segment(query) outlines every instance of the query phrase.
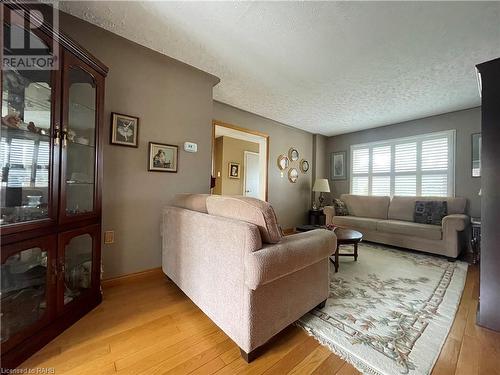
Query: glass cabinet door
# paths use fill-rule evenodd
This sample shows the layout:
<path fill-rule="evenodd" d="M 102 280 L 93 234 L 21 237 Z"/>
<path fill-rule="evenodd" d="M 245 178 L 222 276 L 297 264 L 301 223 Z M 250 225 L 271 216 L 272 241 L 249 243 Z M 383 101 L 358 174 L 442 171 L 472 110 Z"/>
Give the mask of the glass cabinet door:
<path fill-rule="evenodd" d="M 47 322 L 54 305 L 52 298 L 55 284 L 55 252 L 56 246 L 55 236 L 26 241 L 12 245 L 2 246 L 1 281 L 1 344 L 3 353 L 14 346 L 34 330 L 39 328 Z"/>
<path fill-rule="evenodd" d="M 99 272 L 100 264 L 95 264 L 94 260 L 99 247 L 99 225 L 95 225 L 62 233 L 60 236 L 59 248 L 61 252 L 59 262 L 63 265 L 59 283 L 61 290 L 58 294 L 60 299 L 60 307 L 63 308 L 73 302 L 83 298 L 94 288 L 99 284 Z"/>
<path fill-rule="evenodd" d="M 1 174 L 1 210 L 0 227 L 4 227 L 42 219 L 55 218 L 55 213 L 52 209 L 52 182 L 54 177 L 52 171 L 53 162 L 52 147 L 52 121 L 55 96 L 55 71 L 39 69 L 35 70 L 19 70 L 11 69 L 2 71 L 1 112 L 0 160 Z M 36 43 L 49 49 L 43 41 L 31 32 L 30 37 L 30 43 Z M 4 33 L 15 32 L 16 26 L 3 25 Z"/>
<path fill-rule="evenodd" d="M 62 157 L 63 161 L 62 172 L 62 218 L 72 218 L 94 214 L 97 206 L 96 200 L 97 196 L 96 177 L 97 161 L 96 154 L 97 150 L 98 126 L 97 105 L 100 92 L 98 82 L 92 72 L 91 68 L 86 67 L 80 62 L 66 64 L 63 78 L 65 98 L 64 119 L 62 133 Z"/>

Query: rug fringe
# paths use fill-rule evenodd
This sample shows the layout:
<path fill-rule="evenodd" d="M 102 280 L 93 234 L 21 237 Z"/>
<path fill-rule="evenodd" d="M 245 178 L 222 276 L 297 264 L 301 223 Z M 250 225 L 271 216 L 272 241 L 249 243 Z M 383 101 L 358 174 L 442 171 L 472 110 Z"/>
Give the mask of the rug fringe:
<path fill-rule="evenodd" d="M 349 353 L 343 349 L 329 341 L 325 340 L 325 339 L 314 334 L 313 330 L 303 324 L 299 321 L 295 321 L 295 325 L 305 330 L 308 335 L 312 337 L 316 340 L 322 345 L 328 347 L 330 351 L 331 351 L 342 359 L 350 364 L 356 368 L 356 369 L 364 374 L 375 375 L 384 375 L 374 369 L 358 358 L 353 356 Z"/>

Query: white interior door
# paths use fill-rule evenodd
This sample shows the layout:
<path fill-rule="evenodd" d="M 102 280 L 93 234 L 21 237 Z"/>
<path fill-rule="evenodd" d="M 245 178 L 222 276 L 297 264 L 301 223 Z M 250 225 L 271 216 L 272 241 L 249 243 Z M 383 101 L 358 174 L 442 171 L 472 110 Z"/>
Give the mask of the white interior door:
<path fill-rule="evenodd" d="M 244 151 L 244 190 L 242 195 L 256 198 L 260 198 L 260 176 L 259 159 L 259 155 L 260 154 L 248 151 Z"/>

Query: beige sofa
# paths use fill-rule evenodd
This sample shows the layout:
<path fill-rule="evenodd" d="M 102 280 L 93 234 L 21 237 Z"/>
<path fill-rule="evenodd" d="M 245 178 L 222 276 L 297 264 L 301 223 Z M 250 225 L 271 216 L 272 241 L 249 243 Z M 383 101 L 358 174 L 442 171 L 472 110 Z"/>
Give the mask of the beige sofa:
<path fill-rule="evenodd" d="M 336 246 L 336 238 L 333 232 L 323 229 L 282 237 L 273 209 L 268 203 L 253 198 L 198 195 L 181 195 L 173 205 L 163 210 L 162 238 L 162 260 L 164 273 L 177 284 L 184 293 L 240 347 L 242 355 L 249 362 L 256 354 L 255 350 L 279 332 L 328 298 L 329 292 L 329 258 Z"/>
<path fill-rule="evenodd" d="M 350 216 L 336 216 L 334 206 L 328 206 L 324 208 L 326 223 L 354 229 L 362 233 L 365 240 L 437 254 L 455 259 L 466 246 L 466 229 L 469 224 L 469 217 L 465 214 L 466 198 L 420 197 L 389 197 L 361 196 L 344 194 L 339 198 L 346 203 Z M 448 208 L 448 216 L 444 217 L 441 225 L 434 225 L 415 223 L 414 218 L 415 201 L 430 200 L 446 201 Z"/>

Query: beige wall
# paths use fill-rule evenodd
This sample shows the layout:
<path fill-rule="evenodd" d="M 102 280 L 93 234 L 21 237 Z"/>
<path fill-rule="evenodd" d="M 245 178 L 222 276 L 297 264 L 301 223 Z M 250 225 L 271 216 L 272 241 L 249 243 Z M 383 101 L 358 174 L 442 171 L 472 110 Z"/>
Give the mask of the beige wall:
<path fill-rule="evenodd" d="M 249 151 L 259 153 L 259 144 L 230 137 L 224 136 L 217 138 L 215 144 L 216 188 L 213 193 L 227 195 L 243 195 L 244 171 L 244 151 Z M 229 178 L 229 163 L 231 162 L 240 163 L 240 178 L 238 179 Z M 217 156 L 220 152 L 221 156 L 219 160 Z M 220 172 L 221 177 L 217 177 L 218 172 Z"/>
<path fill-rule="evenodd" d="M 162 208 L 177 192 L 190 192 L 209 193 L 211 163 L 212 111 L 212 87 L 218 80 L 213 76 L 131 42 L 71 16 L 63 15 L 60 20 L 61 28 L 68 34 L 106 64 L 110 69 L 106 84 L 104 138 L 103 214 L 102 221 L 103 230 L 114 230 L 116 243 L 102 246 L 104 274 L 107 278 L 161 266 L 160 215 Z M 140 117 L 139 149 L 109 145 L 109 120 L 111 111 Z M 147 172 L 147 153 L 149 140 L 179 145 L 179 173 Z M 198 154 L 186 153 L 181 149 L 184 141 L 198 142 Z"/>
<path fill-rule="evenodd" d="M 280 225 L 284 228 L 290 228 L 308 221 L 307 215 L 311 205 L 311 192 L 312 168 L 305 174 L 299 173 L 299 179 L 297 183 L 293 184 L 289 182 L 285 172 L 282 177 L 277 165 L 277 159 L 280 154 L 287 153 L 289 148 L 293 146 L 297 148 L 300 154 L 300 158 L 304 158 L 312 164 L 313 154 L 313 138 L 312 134 L 236 108 L 222 103 L 214 101 L 213 107 L 214 111 L 213 115 L 214 119 L 239 126 L 248 129 L 262 132 L 269 135 L 269 158 L 268 199 L 275 209 Z M 292 166 L 298 169 L 298 162 L 294 162 Z"/>
<path fill-rule="evenodd" d="M 349 192 L 349 175 L 350 149 L 351 145 L 428 133 L 447 130 L 456 129 L 456 149 L 455 190 L 456 196 L 465 197 L 469 202 L 468 212 L 473 216 L 480 216 L 480 198 L 478 194 L 481 183 L 481 178 L 471 178 L 471 135 L 481 131 L 481 112 L 480 107 L 466 110 L 448 113 L 417 120 L 356 132 L 328 138 L 326 150 L 327 163 L 329 163 L 329 156 L 331 152 L 347 151 L 347 169 L 348 179 L 340 181 L 330 181 L 331 188 L 334 196 L 338 197 L 340 194 Z"/>

